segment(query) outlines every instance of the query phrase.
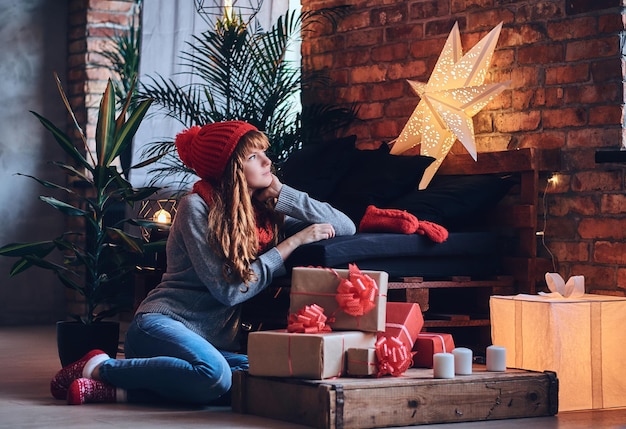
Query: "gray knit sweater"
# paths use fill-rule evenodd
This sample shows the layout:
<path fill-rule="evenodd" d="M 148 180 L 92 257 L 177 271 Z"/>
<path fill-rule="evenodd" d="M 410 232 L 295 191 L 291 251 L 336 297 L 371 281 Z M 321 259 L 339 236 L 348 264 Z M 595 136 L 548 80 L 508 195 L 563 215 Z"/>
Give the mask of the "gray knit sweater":
<path fill-rule="evenodd" d="M 208 207 L 198 194 L 190 194 L 180 199 L 175 219 L 170 230 L 166 248 L 167 270 L 158 286 L 150 292 L 138 308 L 137 313 L 161 313 L 181 322 L 190 329 L 203 337 L 220 350 L 235 351 L 239 349 L 240 304 L 256 295 L 270 284 L 274 277 L 286 274 L 284 262 L 275 247 L 260 255 L 251 267 L 259 279 L 250 285 L 246 293 L 242 284 L 228 284 L 222 276 L 223 260 L 212 251 L 207 241 L 207 229 Z M 307 194 L 283 184 L 275 209 L 286 215 L 283 233 L 289 237 L 312 223 L 331 223 L 337 235 L 353 235 L 356 229 L 354 223 L 345 215 L 328 204 L 310 198 Z"/>

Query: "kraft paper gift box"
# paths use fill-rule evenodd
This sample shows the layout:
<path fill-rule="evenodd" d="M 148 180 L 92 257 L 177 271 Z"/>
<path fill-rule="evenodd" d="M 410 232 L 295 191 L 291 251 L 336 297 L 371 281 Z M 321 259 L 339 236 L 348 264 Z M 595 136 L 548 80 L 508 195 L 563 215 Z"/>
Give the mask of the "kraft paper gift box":
<path fill-rule="evenodd" d="M 273 331 L 261 331 L 251 332 L 248 337 L 248 344 L 249 374 L 259 376 L 294 377 L 309 379 L 324 379 L 344 375 L 346 366 L 346 351 L 351 348 L 374 348 L 377 334 L 359 331 L 347 331 L 310 334 L 300 333 L 289 333 L 283 329 Z"/>
<path fill-rule="evenodd" d="M 290 294 L 290 313 L 296 313 L 307 305 L 316 304 L 324 308 L 324 313 L 329 319 L 328 324 L 334 330 L 356 330 L 370 332 L 381 332 L 385 330 L 387 284 L 388 280 L 388 273 L 381 271 L 362 271 L 362 273 L 368 275 L 375 281 L 378 288 L 378 293 L 374 299 L 375 306 L 372 310 L 361 316 L 355 317 L 345 313 L 339 306 L 336 297 L 337 288 L 340 282 L 334 272 L 342 278 L 349 278 L 349 269 L 337 269 L 331 270 L 326 268 L 304 267 L 293 267 Z"/>
<path fill-rule="evenodd" d="M 377 365 L 376 350 L 375 348 L 352 348 L 347 350 L 347 374 L 351 376 L 373 376 L 377 375 L 378 369 Z"/>
<path fill-rule="evenodd" d="M 413 351 L 417 353 L 413 356 L 413 367 L 433 368 L 433 355 L 436 353 L 451 353 L 455 347 L 454 340 L 451 334 L 447 333 L 429 333 L 420 333 L 417 338 L 413 347 Z"/>
<path fill-rule="evenodd" d="M 505 347 L 507 367 L 538 371 L 555 371 L 559 380 L 559 411 L 619 407 L 626 406 L 626 298 L 586 294 L 579 298 L 564 298 L 560 296 L 519 295 L 513 296 L 491 296 L 490 301 L 492 343 Z"/>
<path fill-rule="evenodd" d="M 407 350 L 412 350 L 415 342 L 423 327 L 424 323 L 423 315 L 419 304 L 414 303 L 396 302 L 388 302 L 386 312 L 385 335 L 395 337 L 405 344 Z"/>

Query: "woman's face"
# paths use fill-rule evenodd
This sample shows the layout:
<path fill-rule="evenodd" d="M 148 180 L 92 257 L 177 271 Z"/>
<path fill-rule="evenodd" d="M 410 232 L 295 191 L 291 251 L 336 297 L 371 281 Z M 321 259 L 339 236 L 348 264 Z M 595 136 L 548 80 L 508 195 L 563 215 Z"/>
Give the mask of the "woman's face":
<path fill-rule="evenodd" d="M 247 154 L 244 161 L 243 168 L 244 175 L 248 186 L 248 190 L 252 193 L 257 190 L 269 187 L 273 179 L 271 168 L 272 162 L 266 155 L 264 150 L 257 148 L 252 148 Z"/>

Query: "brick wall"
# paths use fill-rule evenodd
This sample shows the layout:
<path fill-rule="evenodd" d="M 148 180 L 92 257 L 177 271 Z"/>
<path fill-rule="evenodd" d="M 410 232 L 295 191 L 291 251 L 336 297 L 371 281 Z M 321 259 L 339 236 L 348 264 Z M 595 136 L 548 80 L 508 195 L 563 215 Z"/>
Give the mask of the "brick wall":
<path fill-rule="evenodd" d="M 323 26 L 312 38 L 306 35 L 303 45 L 303 66 L 308 69 L 327 70 L 335 83 L 330 89 L 303 93 L 303 101 L 359 102 L 361 120 L 348 132 L 357 134 L 361 148 L 373 147 L 396 138 L 418 101 L 406 83 L 406 78 L 427 81 L 454 21 L 459 23 L 464 53 L 502 20 L 504 24 L 487 81 L 512 80 L 512 86 L 500 95 L 474 118 L 478 152 L 530 147 L 561 148 L 562 166 L 557 184 L 547 186 L 546 243 L 556 258 L 558 271 L 564 276 L 585 275 L 589 289 L 603 289 L 615 294 L 626 290 L 626 189 L 624 165 L 616 163 L 595 164 L 595 150 L 624 147 L 623 114 L 623 60 L 620 39 L 625 27 L 618 0 L 525 1 L 467 0 L 394 1 L 386 0 L 302 0 L 304 9 L 346 4 L 354 5 L 352 12 L 340 22 L 337 32 Z M 127 26 L 134 10 L 132 2 L 101 0 L 69 0 L 68 77 L 66 87 L 89 139 L 93 138 L 97 105 L 109 74 L 108 70 L 93 67 L 99 60 L 93 51 L 102 48 L 107 36 Z M 457 142 L 452 151 L 465 151 Z"/>
<path fill-rule="evenodd" d="M 303 66 L 309 70 L 327 70 L 334 82 L 331 88 L 303 93 L 303 101 L 359 103 L 361 120 L 347 132 L 355 133 L 362 148 L 376 147 L 397 137 L 418 102 L 406 82 L 407 78 L 426 82 L 455 21 L 459 23 L 464 53 L 500 22 L 504 24 L 486 82 L 511 80 L 513 84 L 474 118 L 478 152 L 494 151 L 524 147 L 561 148 L 562 166 L 557 184 L 546 186 L 546 241 L 548 249 L 555 255 L 558 270 L 566 279 L 572 275 L 585 275 L 588 290 L 601 290 L 621 295 L 626 289 L 626 189 L 624 163 L 595 164 L 594 156 L 597 149 L 618 149 L 624 145 L 623 114 L 624 93 L 623 84 L 624 65 L 621 42 L 625 27 L 619 0 L 525 1 L 469 0 L 392 1 L 388 0 L 302 0 L 304 10 L 351 3 L 353 10 L 333 32 L 329 26 L 319 27 L 315 33 L 306 34 L 303 46 Z M 465 151 L 458 141 L 452 151 Z"/>

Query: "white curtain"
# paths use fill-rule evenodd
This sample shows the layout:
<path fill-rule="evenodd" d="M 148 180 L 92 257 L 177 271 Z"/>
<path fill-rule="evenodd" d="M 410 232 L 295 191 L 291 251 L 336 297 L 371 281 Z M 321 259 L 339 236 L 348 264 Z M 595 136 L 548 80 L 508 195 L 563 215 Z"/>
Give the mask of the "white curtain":
<path fill-rule="evenodd" d="M 188 48 L 187 43 L 192 41 L 192 35 L 198 35 L 208 28 L 209 23 L 196 11 L 197 1 L 193 0 L 143 0 L 142 43 L 140 71 L 140 81 L 148 76 L 156 77 L 160 75 L 167 79 L 171 78 L 180 85 L 191 83 L 191 75 L 179 73 L 184 70 L 180 63 L 180 53 Z M 151 142 L 167 140 L 173 140 L 176 134 L 181 131 L 183 126 L 174 119 L 165 117 L 153 108 L 151 113 L 143 122 L 136 135 L 134 143 L 134 163 L 141 159 L 145 146 Z M 264 0 L 257 17 L 263 27 L 269 28 L 277 18 L 289 9 L 300 8 L 299 0 Z M 148 168 L 133 171 L 131 179 L 135 186 L 143 186 L 149 182 Z M 212 6 L 233 2 L 229 0 L 205 0 L 204 4 Z M 243 14 L 249 0 L 240 0 Z M 299 61 L 299 47 L 292 55 Z M 217 6 L 216 12 L 220 10 Z"/>

